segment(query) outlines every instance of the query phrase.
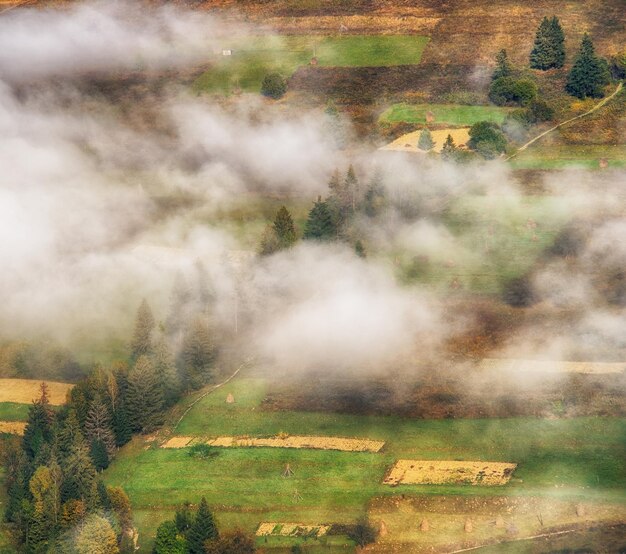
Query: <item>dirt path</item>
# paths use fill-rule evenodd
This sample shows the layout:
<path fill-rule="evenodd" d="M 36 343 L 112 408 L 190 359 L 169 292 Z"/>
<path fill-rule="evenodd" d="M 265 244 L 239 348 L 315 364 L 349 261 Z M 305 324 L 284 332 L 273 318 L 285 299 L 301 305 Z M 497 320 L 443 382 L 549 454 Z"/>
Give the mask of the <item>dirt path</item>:
<path fill-rule="evenodd" d="M 564 121 L 545 131 L 535 137 L 523 145 L 512 154 L 504 159 L 508 161 L 513 158 L 532 144 L 548 134 L 561 127 L 574 121 L 588 116 L 602 107 L 619 93 L 623 89 L 623 84 L 621 81 L 614 92 L 609 96 L 605 98 L 588 111 L 584 113 Z"/>
<path fill-rule="evenodd" d="M 187 407 L 174 426 L 173 431 L 175 432 L 177 428 L 181 422 L 194 405 L 209 394 L 228 383 L 248 364 L 253 360 L 250 358 L 243 362 L 227 379 L 220 383 L 216 385 L 210 387 L 199 396 Z"/>

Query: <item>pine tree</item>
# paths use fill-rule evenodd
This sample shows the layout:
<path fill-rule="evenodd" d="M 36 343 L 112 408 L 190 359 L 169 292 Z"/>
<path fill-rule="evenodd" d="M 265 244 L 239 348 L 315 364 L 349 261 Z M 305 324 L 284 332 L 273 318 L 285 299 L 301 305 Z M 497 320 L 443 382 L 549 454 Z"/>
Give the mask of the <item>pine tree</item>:
<path fill-rule="evenodd" d="M 497 79 L 501 77 L 509 77 L 512 73 L 512 67 L 509 61 L 507 53 L 505 49 L 501 49 L 496 56 L 496 67 L 492 75 L 492 81 Z"/>
<path fill-rule="evenodd" d="M 73 447 L 79 444 L 85 446 L 86 444 L 80 425 L 77 415 L 74 409 L 70 408 L 65 418 L 61 424 L 59 430 L 57 437 L 58 446 L 62 462 L 69 456 Z"/>
<path fill-rule="evenodd" d="M 52 439 L 52 426 L 54 415 L 49 403 L 47 384 L 42 381 L 40 389 L 40 397 L 34 401 L 29 410 L 28 420 L 23 437 L 23 449 L 31 460 L 35 458 L 44 444 L 49 443 Z"/>
<path fill-rule="evenodd" d="M 152 358 L 158 381 L 161 387 L 165 406 L 170 406 L 174 404 L 180 396 L 181 390 L 181 380 L 172 355 L 165 339 L 165 337 L 161 337 L 154 347 L 154 352 Z"/>
<path fill-rule="evenodd" d="M 564 38 L 564 34 L 558 19 L 555 15 L 550 19 L 544 17 L 537 31 L 533 48 L 530 55 L 530 67 L 534 69 L 545 70 L 562 67 L 565 59 Z"/>
<path fill-rule="evenodd" d="M 208 382 L 212 375 L 211 369 L 215 357 L 215 353 L 208 324 L 203 318 L 195 318 L 189 327 L 185 335 L 181 353 L 186 381 L 192 389 L 199 388 Z"/>
<path fill-rule="evenodd" d="M 128 391 L 126 397 L 126 403 L 131 429 L 135 431 L 148 431 L 153 429 L 161 423 L 164 405 L 163 392 L 152 362 L 147 356 L 140 356 L 128 377 Z"/>
<path fill-rule="evenodd" d="M 94 466 L 97 471 L 101 471 L 105 469 L 109 466 L 110 462 L 108 451 L 106 446 L 101 439 L 92 439 L 90 446 L 90 455 Z"/>
<path fill-rule="evenodd" d="M 131 347 L 132 358 L 136 359 L 143 355 L 147 355 L 151 352 L 152 344 L 152 335 L 155 325 L 155 320 L 152 312 L 145 298 L 139 306 L 136 318 L 134 332 Z"/>
<path fill-rule="evenodd" d="M 432 136 L 428 128 L 424 128 L 421 132 L 419 136 L 418 143 L 418 147 L 420 150 L 427 151 L 431 150 L 435 144 L 432 138 Z"/>
<path fill-rule="evenodd" d="M 190 510 L 190 503 L 186 501 L 180 509 L 175 511 L 175 518 L 174 520 L 179 533 L 182 535 L 186 535 L 188 532 L 193 522 L 193 517 Z"/>
<path fill-rule="evenodd" d="M 364 198 L 364 209 L 366 214 L 370 217 L 375 217 L 385 205 L 385 188 L 384 190 L 382 175 L 379 169 L 376 169 L 365 193 Z"/>
<path fill-rule="evenodd" d="M 360 185 L 352 164 L 351 164 L 348 169 L 344 183 L 344 188 L 349 199 L 349 206 L 352 213 L 354 213 L 360 201 Z"/>
<path fill-rule="evenodd" d="M 355 252 L 357 256 L 361 258 L 365 258 L 366 254 L 365 249 L 361 241 L 362 240 L 357 240 L 355 244 Z"/>
<path fill-rule="evenodd" d="M 595 54 L 593 44 L 589 36 L 585 34 L 582 40 L 580 49 L 575 59 L 574 64 L 568 76 L 566 87 L 566 91 L 571 95 L 582 99 L 586 97 L 598 98 L 604 96 L 603 87 L 608 83 L 608 70 L 606 64 L 599 58 Z"/>
<path fill-rule="evenodd" d="M 273 226 L 279 245 L 280 249 L 288 248 L 294 244 L 296 240 L 296 232 L 293 220 L 285 205 L 281 206 L 276 215 Z"/>
<path fill-rule="evenodd" d="M 453 138 L 449 133 L 441 151 L 441 157 L 445 160 L 453 160 L 457 150 L 456 146 Z"/>
<path fill-rule="evenodd" d="M 107 458 L 107 462 L 110 455 L 115 451 L 115 438 L 112 427 L 112 419 L 108 408 L 100 397 L 96 397 L 92 403 L 87 416 L 84 427 L 86 436 L 92 443 L 92 451 L 94 442 L 98 441 L 106 448 Z"/>
<path fill-rule="evenodd" d="M 331 195 L 333 195 L 338 198 L 341 198 L 343 194 L 343 189 L 342 184 L 338 170 L 335 170 L 332 175 L 329 181 L 328 186 L 330 190 Z"/>
<path fill-rule="evenodd" d="M 336 227 L 331 213 L 326 202 L 318 199 L 309 213 L 304 232 L 303 238 L 309 240 L 317 240 L 328 241 L 336 238 Z"/>
<path fill-rule="evenodd" d="M 204 554 L 204 543 L 208 540 L 214 540 L 218 538 L 218 533 L 214 518 L 209 509 L 205 498 L 202 497 L 197 513 L 187 535 L 188 549 L 189 554 Z"/>
<path fill-rule="evenodd" d="M 118 403 L 118 407 L 113 414 L 112 425 L 115 437 L 115 445 L 119 448 L 128 442 L 132 437 L 132 430 L 130 424 L 128 412 L 125 400 Z"/>
<path fill-rule="evenodd" d="M 553 49 L 553 68 L 562 68 L 565 62 L 565 58 L 566 54 L 565 49 L 565 34 L 557 17 L 553 16 L 550 21 L 550 33 Z"/>
<path fill-rule="evenodd" d="M 97 502 L 96 487 L 96 470 L 93 464 L 88 447 L 81 440 L 72 447 L 64 465 L 64 473 L 65 477 L 62 489 L 62 499 L 65 501 L 71 499 L 83 500 L 88 507 L 94 506 Z"/>
<path fill-rule="evenodd" d="M 47 552 L 49 545 L 56 534 L 59 508 L 58 501 L 59 495 L 58 484 L 53 477 L 49 468 L 45 466 L 39 466 L 28 483 L 33 500 L 33 510 L 26 540 L 27 551 L 34 553 L 43 553 Z"/>
<path fill-rule="evenodd" d="M 176 524 L 172 521 L 164 521 L 157 529 L 156 537 L 153 550 L 153 554 L 186 554 L 187 550 L 187 546 L 184 537 L 179 534 Z"/>

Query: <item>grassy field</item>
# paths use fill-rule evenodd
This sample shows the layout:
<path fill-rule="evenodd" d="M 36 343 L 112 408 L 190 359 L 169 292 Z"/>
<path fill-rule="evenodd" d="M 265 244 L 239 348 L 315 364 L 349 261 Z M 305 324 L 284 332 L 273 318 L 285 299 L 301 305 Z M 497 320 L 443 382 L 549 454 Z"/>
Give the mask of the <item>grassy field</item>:
<path fill-rule="evenodd" d="M 544 145 L 537 143 L 521 153 L 509 162 L 514 169 L 562 169 L 567 168 L 600 169 L 599 162 L 601 158 L 606 158 L 609 168 L 626 168 L 626 145 Z"/>
<path fill-rule="evenodd" d="M 232 50 L 232 55 L 228 56 L 217 55 L 213 59 L 214 65 L 197 79 L 193 86 L 196 91 L 230 93 L 236 86 L 245 91 L 258 92 L 265 74 L 277 72 L 288 78 L 299 66 L 310 64 L 311 58 L 316 57 L 320 66 L 333 67 L 386 66 L 418 64 L 429 38 L 420 36 L 303 36 L 271 36 L 249 37 L 242 39 L 235 39 L 223 48 Z"/>
<path fill-rule="evenodd" d="M 441 218 L 449 237 L 433 248 L 417 244 L 408 249 L 399 249 L 392 252 L 393 257 L 400 262 L 401 277 L 408 282 L 421 282 L 436 288 L 446 289 L 454 282 L 463 289 L 481 293 L 498 294 L 510 279 L 521 276 L 530 270 L 542 252 L 552 244 L 560 229 L 573 215 L 575 208 L 559 197 L 541 196 L 530 196 L 521 198 L 503 195 L 496 198 L 492 196 L 466 195 L 449 203 Z"/>
<path fill-rule="evenodd" d="M 567 420 L 545 420 L 528 418 L 488 420 L 411 420 L 394 417 L 367 417 L 321 413 L 283 412 L 265 412 L 260 405 L 270 385 L 265 380 L 240 378 L 199 402 L 188 414 L 177 429 L 175 434 L 201 436 L 236 435 L 269 436 L 281 433 L 374 438 L 388 441 L 380 454 L 269 448 L 217 448 L 215 458 L 191 459 L 188 449 L 160 449 L 155 443 L 148 447 L 138 439 L 125 449 L 105 474 L 108 483 L 122 485 L 128 492 L 134 507 L 145 550 L 158 524 L 171 515 L 176 506 L 186 500 L 195 502 L 205 495 L 216 512 L 219 523 L 226 527 L 239 526 L 252 532 L 261 521 L 296 521 L 301 523 L 352 522 L 365 513 L 371 498 L 393 495 L 533 495 L 573 499 L 625 501 L 622 437 L 626 429 L 626 420 L 591 418 Z M 462 459 L 517 462 L 519 466 L 510 483 L 503 487 L 401 485 L 397 487 L 381 485 L 382 478 L 390 465 L 400 457 L 427 459 Z M 296 475 L 285 479 L 281 473 L 288 462 Z M 237 399 L 233 405 L 224 403 L 228 391 Z"/>
<path fill-rule="evenodd" d="M 434 119 L 432 123 L 459 126 L 469 126 L 479 121 L 489 121 L 501 124 L 506 116 L 510 109 L 493 106 L 446 104 L 411 104 L 402 103 L 393 105 L 383 112 L 379 119 L 379 123 L 396 123 L 401 122 L 421 124 L 427 124 L 427 113 L 432 112 Z"/>
<path fill-rule="evenodd" d="M 30 404 L 25 404 L 9 402 L 0 402 L 0 421 L 27 421 Z"/>

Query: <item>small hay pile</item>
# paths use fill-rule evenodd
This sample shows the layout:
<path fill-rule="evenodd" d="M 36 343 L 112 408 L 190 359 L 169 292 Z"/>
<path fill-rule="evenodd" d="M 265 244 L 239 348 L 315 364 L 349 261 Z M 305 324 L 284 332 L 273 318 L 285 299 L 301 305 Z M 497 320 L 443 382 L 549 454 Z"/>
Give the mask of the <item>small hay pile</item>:
<path fill-rule="evenodd" d="M 465 484 L 490 486 L 507 484 L 517 464 L 498 462 L 454 461 L 398 460 L 389 471 L 382 483 L 394 486 L 400 484 Z"/>

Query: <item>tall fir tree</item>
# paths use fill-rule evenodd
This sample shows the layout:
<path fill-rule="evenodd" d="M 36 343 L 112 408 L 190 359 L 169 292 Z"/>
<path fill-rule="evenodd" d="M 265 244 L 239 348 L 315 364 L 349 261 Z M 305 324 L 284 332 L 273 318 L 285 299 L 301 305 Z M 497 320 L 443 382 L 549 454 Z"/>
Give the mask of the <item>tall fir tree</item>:
<path fill-rule="evenodd" d="M 218 538 L 218 531 L 212 514 L 209 509 L 206 499 L 203 496 L 193 522 L 187 533 L 188 550 L 189 554 L 204 554 L 204 543 L 209 540 L 214 540 Z"/>
<path fill-rule="evenodd" d="M 65 478 L 63 482 L 62 493 L 62 499 L 65 501 L 72 499 L 82 500 L 88 508 L 94 508 L 97 504 L 96 477 L 96 470 L 93 464 L 89 449 L 84 441 L 80 441 L 71 447 L 70 452 L 65 461 L 64 468 Z"/>
<path fill-rule="evenodd" d="M 185 334 L 181 354 L 181 358 L 184 378 L 188 387 L 196 389 L 206 384 L 212 376 L 212 367 L 215 357 L 215 351 L 208 323 L 204 318 L 196 317 L 190 324 Z"/>
<path fill-rule="evenodd" d="M 165 521 L 158 526 L 153 550 L 153 554 L 186 554 L 187 550 L 187 544 L 185 539 L 179 532 L 174 521 Z"/>
<path fill-rule="evenodd" d="M 360 184 L 356 175 L 353 165 L 351 164 L 348 169 L 344 183 L 344 187 L 349 199 L 349 206 L 352 213 L 355 212 L 361 200 L 360 196 L 361 192 L 360 189 Z"/>
<path fill-rule="evenodd" d="M 128 389 L 126 397 L 126 406 L 128 410 L 129 422 L 132 430 L 144 432 L 152 430 L 162 422 L 164 404 L 163 391 L 152 362 L 148 356 L 141 356 L 137 361 L 128 378 Z"/>
<path fill-rule="evenodd" d="M 110 456 L 115 451 L 115 436 L 112 427 L 112 418 L 109 409 L 99 396 L 93 401 L 88 412 L 84 427 L 86 436 L 92 443 L 92 449 L 94 441 L 99 441 L 106 448 L 107 456 Z"/>
<path fill-rule="evenodd" d="M 512 66 L 508 58 L 506 49 L 501 49 L 496 56 L 496 66 L 492 75 L 492 81 L 502 77 L 506 77 L 511 76 L 513 71 Z"/>
<path fill-rule="evenodd" d="M 284 205 L 279 208 L 273 223 L 273 228 L 278 240 L 279 248 L 283 249 L 291 247 L 296 241 L 296 232 L 294 223 L 291 215 Z"/>
<path fill-rule="evenodd" d="M 564 38 L 564 34 L 558 18 L 555 16 L 550 19 L 546 17 L 541 22 L 537 31 L 533 48 L 530 55 L 530 67 L 534 69 L 545 70 L 562 67 L 565 59 Z"/>
<path fill-rule="evenodd" d="M 603 61 L 595 55 L 594 47 L 590 37 L 585 33 L 581 42 L 581 46 L 567 79 L 566 88 L 567 93 L 578 98 L 583 99 L 587 97 L 598 98 L 604 96 L 603 88 L 608 82 L 609 78 L 607 66 Z"/>
<path fill-rule="evenodd" d="M 44 444 L 49 443 L 52 439 L 52 428 L 54 416 L 49 401 L 47 383 L 42 382 L 40 388 L 40 395 L 38 399 L 34 400 L 29 410 L 28 420 L 23 437 L 23 449 L 31 460 L 35 458 Z"/>
<path fill-rule="evenodd" d="M 442 159 L 447 160 L 453 160 L 455 156 L 457 149 L 456 145 L 455 145 L 453 137 L 449 133 L 441 150 L 441 155 Z"/>
<path fill-rule="evenodd" d="M 143 355 L 147 355 L 151 352 L 152 346 L 152 335 L 155 325 L 155 320 L 151 309 L 145 298 L 141 303 L 138 309 L 136 318 L 134 331 L 131 346 L 131 355 L 134 360 Z"/>
<path fill-rule="evenodd" d="M 180 396 L 181 390 L 181 380 L 172 355 L 166 340 L 163 336 L 155 343 L 152 359 L 157 377 L 159 383 L 161 387 L 165 406 L 170 406 L 174 404 Z"/>
<path fill-rule="evenodd" d="M 308 217 L 305 227 L 303 238 L 309 240 L 315 240 L 328 241 L 333 240 L 336 236 L 336 225 L 334 221 L 331 212 L 328 207 L 327 203 L 318 198 L 318 200 L 310 211 Z"/>

